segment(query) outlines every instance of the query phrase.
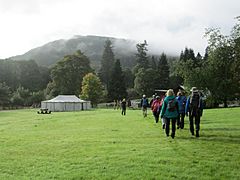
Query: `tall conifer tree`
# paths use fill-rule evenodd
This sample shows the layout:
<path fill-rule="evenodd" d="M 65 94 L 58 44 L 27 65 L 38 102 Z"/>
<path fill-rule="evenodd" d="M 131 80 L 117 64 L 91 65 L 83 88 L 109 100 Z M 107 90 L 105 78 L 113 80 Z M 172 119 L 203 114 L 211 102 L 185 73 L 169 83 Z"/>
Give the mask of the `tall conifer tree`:
<path fill-rule="evenodd" d="M 159 60 L 158 65 L 158 73 L 160 88 L 165 89 L 169 88 L 169 67 L 166 55 L 163 53 L 162 53 Z"/>
<path fill-rule="evenodd" d="M 150 66 L 149 65 L 148 59 L 147 52 L 148 51 L 147 46 L 148 45 L 145 39 L 144 43 L 140 43 L 136 45 L 137 49 L 136 59 L 137 63 L 137 64 L 134 69 L 135 74 L 137 73 L 140 68 L 146 69 Z"/>
<path fill-rule="evenodd" d="M 120 61 L 118 58 L 115 63 L 114 67 L 112 71 L 110 81 L 108 90 L 108 94 L 109 100 L 119 100 L 123 98 L 126 98 L 127 94 L 126 88 L 124 75 L 121 66 Z"/>
<path fill-rule="evenodd" d="M 108 89 L 110 81 L 110 77 L 111 73 L 114 63 L 114 55 L 113 51 L 112 42 L 109 40 L 108 39 L 105 43 L 104 49 L 101 62 L 101 67 L 99 72 L 99 76 L 104 85 L 106 89 Z"/>

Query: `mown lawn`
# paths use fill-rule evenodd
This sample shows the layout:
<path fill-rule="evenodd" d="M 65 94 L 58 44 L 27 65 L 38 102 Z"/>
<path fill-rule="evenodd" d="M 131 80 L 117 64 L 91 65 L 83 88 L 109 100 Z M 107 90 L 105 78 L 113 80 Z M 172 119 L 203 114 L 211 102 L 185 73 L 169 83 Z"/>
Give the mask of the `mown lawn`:
<path fill-rule="evenodd" d="M 185 120 L 185 129 L 177 131 L 175 139 L 166 136 L 161 128 L 161 124 L 155 124 L 152 116 L 150 112 L 148 117 L 144 119 L 140 110 L 127 110 L 127 116 L 120 115 L 120 110 L 97 110 L 78 112 L 69 112 L 53 113 L 50 115 L 37 114 L 35 110 L 0 111 L 0 179 L 98 179 L 207 179 L 240 179 L 240 108 L 223 109 L 205 110 L 201 123 L 200 138 L 192 137 L 189 132 L 188 119 Z"/>

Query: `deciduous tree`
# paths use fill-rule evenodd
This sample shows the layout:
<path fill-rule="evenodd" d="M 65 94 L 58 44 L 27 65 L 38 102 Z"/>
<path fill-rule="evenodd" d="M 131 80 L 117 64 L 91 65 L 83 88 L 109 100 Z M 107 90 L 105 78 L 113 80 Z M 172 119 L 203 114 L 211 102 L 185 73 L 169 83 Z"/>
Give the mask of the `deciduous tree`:
<path fill-rule="evenodd" d="M 4 83 L 0 83 L 0 106 L 4 106 L 2 107 L 9 105 L 10 101 L 10 94 L 11 96 L 10 88 Z"/>
<path fill-rule="evenodd" d="M 87 56 L 85 56 L 80 50 L 75 53 L 75 54 L 66 56 L 54 66 L 51 72 L 51 76 L 54 83 L 55 87 L 60 94 L 74 94 L 78 96 L 80 94 L 81 90 L 81 86 L 83 77 L 88 73 L 93 71 L 91 67 L 90 66 L 90 62 Z"/>
<path fill-rule="evenodd" d="M 103 86 L 98 76 L 97 76 L 92 73 L 89 73 L 84 76 L 82 83 L 81 98 L 85 99 L 86 100 L 90 100 L 93 106 L 95 106 L 102 100 L 103 92 Z"/>

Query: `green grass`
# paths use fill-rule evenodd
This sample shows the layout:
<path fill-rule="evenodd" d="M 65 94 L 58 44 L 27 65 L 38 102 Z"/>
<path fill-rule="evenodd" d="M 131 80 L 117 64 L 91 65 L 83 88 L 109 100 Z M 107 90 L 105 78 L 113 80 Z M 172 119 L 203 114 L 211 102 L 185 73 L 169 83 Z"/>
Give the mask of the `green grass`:
<path fill-rule="evenodd" d="M 35 110 L 0 111 L 0 179 L 103 179 L 207 179 L 240 179 L 240 154 L 239 150 L 240 144 L 240 108 L 224 109 L 205 110 L 201 123 L 200 138 L 192 137 L 189 132 L 188 119 L 185 120 L 185 129 L 181 130 L 177 130 L 175 139 L 167 138 L 161 128 L 161 124 L 155 124 L 152 115 L 148 112 L 149 116 L 144 119 L 140 110 L 127 110 L 127 116 L 121 116 L 119 110 L 97 110 L 78 112 L 66 112 L 47 114 L 37 114 Z"/>

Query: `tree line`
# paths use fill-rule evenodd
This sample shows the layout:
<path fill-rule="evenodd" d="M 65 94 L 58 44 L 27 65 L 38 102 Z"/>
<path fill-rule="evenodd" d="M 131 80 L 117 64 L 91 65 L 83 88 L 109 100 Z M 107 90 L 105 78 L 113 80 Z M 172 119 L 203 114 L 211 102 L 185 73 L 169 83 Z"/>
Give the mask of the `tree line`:
<path fill-rule="evenodd" d="M 207 100 L 208 106 L 213 107 L 217 107 L 220 103 L 224 103 L 224 107 L 227 107 L 227 102 L 233 100 L 240 100 L 240 17 L 237 17 L 237 22 L 228 36 L 222 34 L 220 29 L 207 29 L 205 35 L 208 41 L 208 45 L 204 57 L 199 54 L 196 56 L 194 56 L 194 51 L 190 49 L 185 49 L 185 51 L 181 53 L 179 61 L 175 62 L 175 73 L 180 76 L 183 80 L 184 85 L 188 87 L 195 86 L 200 87 L 207 96 Z"/>
<path fill-rule="evenodd" d="M 233 28 L 230 35 L 226 36 L 221 33 L 219 29 L 207 29 L 205 35 L 208 41 L 208 45 L 204 57 L 198 52 L 196 56 L 193 49 L 187 47 L 181 52 L 179 57 L 174 58 L 168 57 L 164 52 L 157 56 L 148 56 L 148 47 L 147 40 L 136 45 L 137 52 L 131 63 L 135 61 L 135 66 L 131 69 L 127 67 L 123 69 L 121 65 L 120 59 L 116 59 L 113 50 L 114 46 L 110 40 L 105 41 L 104 49 L 101 60 L 101 67 L 97 73 L 91 68 L 89 58 L 79 50 L 73 54 L 67 55 L 50 68 L 38 66 L 35 61 L 22 61 L 0 60 L 0 107 L 40 105 L 41 100 L 52 98 L 60 94 L 74 94 L 84 99 L 91 100 L 92 104 L 95 105 L 100 102 L 110 102 L 114 100 L 119 100 L 123 98 L 137 98 L 143 94 L 150 96 L 153 94 L 155 89 L 164 89 L 173 88 L 183 84 L 187 89 L 193 86 L 197 86 L 207 97 L 208 106 L 216 107 L 222 102 L 226 107 L 229 100 L 239 99 L 240 89 L 240 20 L 237 16 L 237 22 Z"/>

